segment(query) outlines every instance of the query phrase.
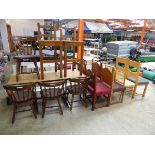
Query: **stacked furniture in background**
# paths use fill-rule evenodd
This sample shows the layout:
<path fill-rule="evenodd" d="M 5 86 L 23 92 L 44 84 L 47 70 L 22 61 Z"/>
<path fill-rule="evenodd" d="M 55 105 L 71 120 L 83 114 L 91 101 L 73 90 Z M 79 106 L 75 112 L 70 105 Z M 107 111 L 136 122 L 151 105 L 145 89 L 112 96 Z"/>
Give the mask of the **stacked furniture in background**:
<path fill-rule="evenodd" d="M 4 68 L 6 63 L 7 63 L 7 61 L 4 57 L 3 53 L 1 51 L 0 54 L 0 83 L 4 82 L 5 80 Z"/>
<path fill-rule="evenodd" d="M 108 55 L 112 57 L 122 56 L 123 57 L 129 57 L 130 55 L 129 51 L 133 48 L 137 48 L 138 46 L 138 42 L 132 41 L 112 41 L 114 42 L 110 42 L 106 43 L 107 51 L 108 49 Z"/>

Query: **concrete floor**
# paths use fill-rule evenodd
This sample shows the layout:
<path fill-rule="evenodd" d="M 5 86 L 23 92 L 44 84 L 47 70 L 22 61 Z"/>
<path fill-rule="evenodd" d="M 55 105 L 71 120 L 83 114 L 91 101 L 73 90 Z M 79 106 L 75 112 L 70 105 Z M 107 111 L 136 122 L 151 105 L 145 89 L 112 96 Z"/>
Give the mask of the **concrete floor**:
<path fill-rule="evenodd" d="M 116 134 L 120 135 L 133 134 L 155 134 L 155 99 L 154 95 L 155 89 L 155 85 L 150 82 L 147 92 L 146 96 L 143 98 L 140 96 L 135 97 L 132 101 L 130 95 L 125 94 L 124 101 L 121 105 L 121 103 L 112 105 L 109 107 L 105 107 L 98 109 L 93 112 L 91 110 L 91 105 L 87 108 L 82 105 L 73 109 L 71 113 L 62 103 L 64 111 L 64 115 L 62 116 L 56 112 L 47 112 L 44 119 L 41 118 L 41 107 L 37 119 L 34 118 L 31 112 L 19 113 L 16 116 L 15 122 L 13 125 L 11 124 L 12 110 L 12 105 L 8 106 L 6 103 L 4 92 L 1 84 L 0 89 L 0 134 L 8 134 L 19 135 L 30 134 L 37 135 L 44 134 L 42 135 L 48 134 L 63 135 L 65 134 L 70 135 L 74 134 L 75 135 L 82 135 L 80 134 L 89 135 L 101 134 L 105 135 L 108 134 L 112 135 Z M 8 79 L 11 71 L 9 65 L 8 66 L 6 72 L 6 79 Z M 101 98 L 99 102 L 104 102 Z"/>

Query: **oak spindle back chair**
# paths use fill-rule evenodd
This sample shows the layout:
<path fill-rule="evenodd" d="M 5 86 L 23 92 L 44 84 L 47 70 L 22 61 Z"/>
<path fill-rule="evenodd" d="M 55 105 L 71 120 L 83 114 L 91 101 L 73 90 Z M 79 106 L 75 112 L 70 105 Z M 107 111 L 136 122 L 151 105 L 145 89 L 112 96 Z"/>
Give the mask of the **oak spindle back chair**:
<path fill-rule="evenodd" d="M 84 82 L 85 78 L 86 77 L 80 77 L 76 78 L 72 78 L 72 80 L 70 77 L 69 82 L 69 86 L 67 86 L 66 90 L 67 88 L 67 100 L 70 107 L 70 110 L 72 110 L 73 104 L 73 102 L 85 101 L 85 89 L 83 87 L 82 82 Z M 74 101 L 74 99 L 75 95 L 79 95 L 80 96 L 80 100 L 78 100 Z M 68 95 L 71 94 L 72 96 L 71 101 L 69 101 L 69 97 Z M 82 97 L 83 94 L 83 99 Z"/>
<path fill-rule="evenodd" d="M 40 94 L 41 92 L 42 102 L 42 110 L 43 108 L 42 118 L 44 118 L 45 113 L 45 109 L 47 108 L 58 107 L 60 108 L 60 112 L 62 116 L 63 114 L 63 112 L 62 107 L 60 101 L 60 99 L 64 92 L 64 88 L 65 80 L 61 80 L 57 81 L 56 80 L 52 81 L 46 81 L 40 82 L 38 83 L 41 89 L 41 90 Z M 55 98 L 58 102 L 58 106 L 47 106 L 47 101 L 50 100 L 55 100 Z"/>
<path fill-rule="evenodd" d="M 3 86 L 7 93 L 9 98 L 9 100 L 13 105 L 13 110 L 12 123 L 14 123 L 15 119 L 15 114 L 18 112 L 22 112 L 30 110 L 32 110 L 33 114 L 34 114 L 35 118 L 37 118 L 34 106 L 35 100 L 35 93 L 34 89 L 35 87 L 35 83 L 31 83 L 27 84 L 21 84 L 9 85 L 5 85 Z M 31 109 L 26 110 L 18 111 L 17 110 L 18 107 L 22 107 L 23 106 L 29 106 Z"/>

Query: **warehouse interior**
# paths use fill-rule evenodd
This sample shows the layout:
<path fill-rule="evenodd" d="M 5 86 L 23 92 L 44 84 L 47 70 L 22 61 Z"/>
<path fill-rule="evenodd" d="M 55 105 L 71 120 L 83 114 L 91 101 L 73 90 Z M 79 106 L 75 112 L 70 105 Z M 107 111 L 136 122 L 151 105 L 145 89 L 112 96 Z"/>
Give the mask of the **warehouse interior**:
<path fill-rule="evenodd" d="M 45 2 L 18 3 L 19 5 L 13 6 L 17 0 L 7 3 L 8 0 L 3 2 L 0 12 L 0 138 L 1 152 L 11 154 L 26 154 L 30 153 L 37 154 L 82 154 L 101 154 L 99 153 L 114 154 L 152 154 L 152 152 L 155 130 L 155 101 L 154 97 L 155 81 L 155 19 L 152 11 L 154 6 L 151 1 L 148 9 L 144 3 L 132 2 L 126 3 L 122 2 L 118 5 L 120 0 L 112 2 L 112 0 L 103 3 L 99 0 L 90 3 L 78 1 L 74 3 L 68 0 L 61 2 Z"/>

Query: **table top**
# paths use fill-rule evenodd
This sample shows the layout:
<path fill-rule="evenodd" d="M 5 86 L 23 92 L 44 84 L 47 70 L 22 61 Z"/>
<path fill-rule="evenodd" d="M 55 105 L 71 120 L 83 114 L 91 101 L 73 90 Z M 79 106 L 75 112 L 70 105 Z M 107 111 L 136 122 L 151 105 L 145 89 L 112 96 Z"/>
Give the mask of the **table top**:
<path fill-rule="evenodd" d="M 15 59 L 34 59 L 32 58 L 36 59 L 34 58 L 40 58 L 40 56 L 38 55 L 19 55 L 12 57 Z"/>
<path fill-rule="evenodd" d="M 37 75 L 36 73 L 28 74 L 20 74 L 19 76 L 19 80 L 17 83 L 16 78 L 16 74 L 14 73 L 13 75 L 12 73 L 7 83 L 8 84 L 17 84 L 22 83 L 37 82 L 42 81 L 57 80 L 72 78 L 81 77 L 86 77 L 85 76 L 83 73 L 82 76 L 80 76 L 80 74 L 79 70 L 73 70 L 75 71 L 69 70 L 67 70 L 67 77 L 64 77 L 64 75 L 61 79 L 60 76 L 60 70 L 56 71 L 58 72 L 46 71 L 44 71 L 44 80 L 38 79 Z"/>

